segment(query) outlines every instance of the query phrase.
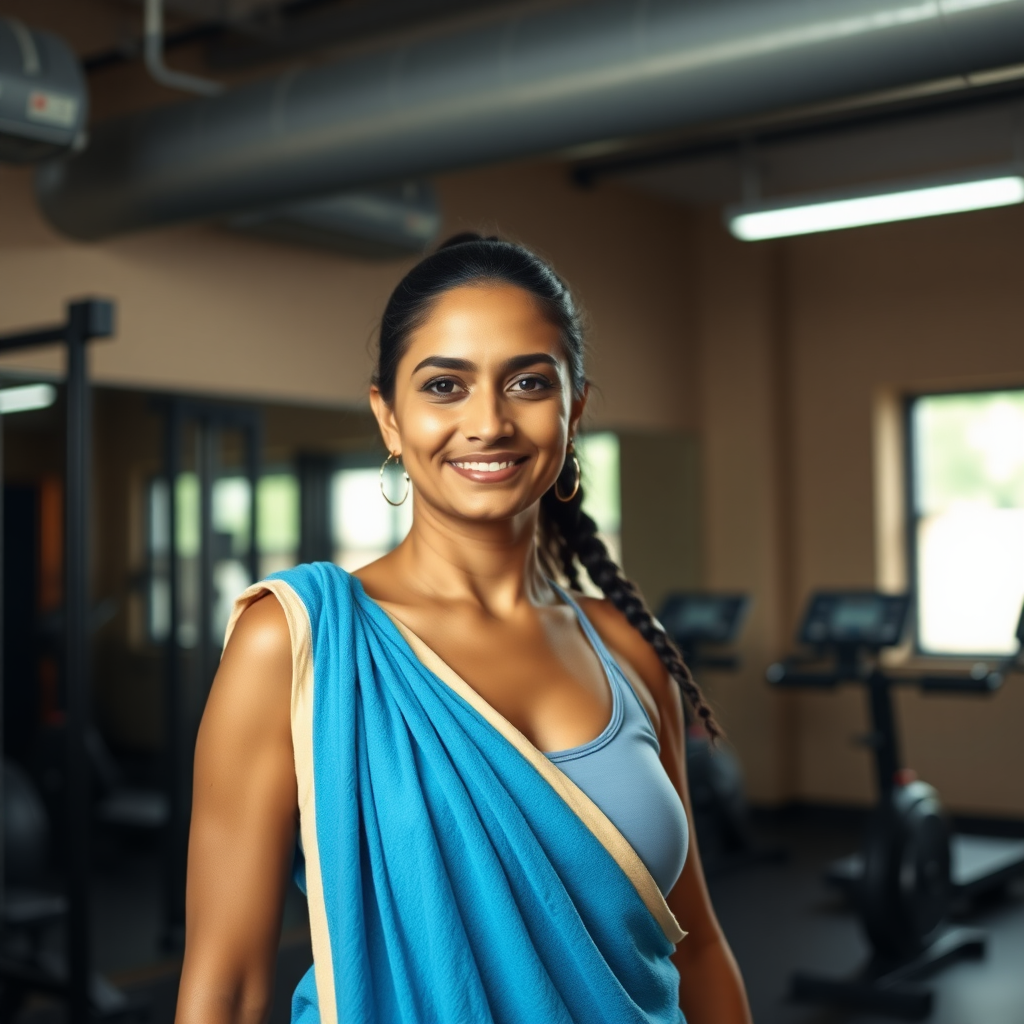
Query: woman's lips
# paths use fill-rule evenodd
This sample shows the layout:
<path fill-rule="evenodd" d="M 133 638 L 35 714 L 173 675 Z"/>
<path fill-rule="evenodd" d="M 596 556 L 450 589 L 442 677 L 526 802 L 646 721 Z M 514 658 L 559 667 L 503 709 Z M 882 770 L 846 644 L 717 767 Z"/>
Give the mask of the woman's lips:
<path fill-rule="evenodd" d="M 512 457 L 508 456 L 490 459 L 483 458 L 454 460 L 447 463 L 453 470 L 461 476 L 472 481 L 482 483 L 498 483 L 507 481 L 515 475 L 526 461 L 526 456 Z"/>

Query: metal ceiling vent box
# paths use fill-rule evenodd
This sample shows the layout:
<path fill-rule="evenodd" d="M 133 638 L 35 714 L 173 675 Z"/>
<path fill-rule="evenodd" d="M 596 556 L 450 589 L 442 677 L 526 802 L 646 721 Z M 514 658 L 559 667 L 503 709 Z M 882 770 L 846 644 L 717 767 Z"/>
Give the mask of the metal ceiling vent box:
<path fill-rule="evenodd" d="M 77 58 L 62 40 L 50 33 L 33 31 L 16 19 L 0 16 L 0 162 L 29 163 L 53 157 L 84 144 L 88 99 L 85 81 Z"/>

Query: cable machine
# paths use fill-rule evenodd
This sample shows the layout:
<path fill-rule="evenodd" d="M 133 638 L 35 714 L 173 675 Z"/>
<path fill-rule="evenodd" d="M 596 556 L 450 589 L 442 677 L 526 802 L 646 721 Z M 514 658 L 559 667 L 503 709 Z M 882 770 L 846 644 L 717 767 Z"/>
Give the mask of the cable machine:
<path fill-rule="evenodd" d="M 91 971 L 90 858 L 90 766 L 86 741 L 91 722 L 91 705 L 88 554 L 91 460 L 91 400 L 88 373 L 87 346 L 91 340 L 112 337 L 115 329 L 115 305 L 112 301 L 90 298 L 69 303 L 65 322 L 58 325 L 0 336 L 0 351 L 13 351 L 56 343 L 64 345 L 67 353 L 66 379 L 65 620 L 64 665 L 67 707 L 67 774 L 66 807 L 68 843 L 66 866 L 67 916 L 67 969 L 64 977 L 28 965 L 0 961 L 0 978 L 5 984 L 61 995 L 68 1000 L 70 1020 L 76 1024 L 87 1021 L 94 1010 L 102 1014 L 123 1010 L 124 997 L 108 985 L 98 984 Z M 9 920 L 0 883 L 0 927 Z M 2 678 L 0 678 L 0 746 L 2 742 Z M 3 878 L 2 847 L 0 843 L 0 882 Z M 2 545 L 0 541 L 0 568 L 2 564 Z"/>

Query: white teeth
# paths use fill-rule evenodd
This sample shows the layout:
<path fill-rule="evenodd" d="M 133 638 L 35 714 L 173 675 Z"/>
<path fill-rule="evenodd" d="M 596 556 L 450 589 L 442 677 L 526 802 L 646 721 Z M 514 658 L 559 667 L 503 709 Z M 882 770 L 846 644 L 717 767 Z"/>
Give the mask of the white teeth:
<path fill-rule="evenodd" d="M 494 461 L 489 463 L 483 462 L 453 462 L 452 464 L 458 468 L 471 471 L 482 472 L 497 472 L 508 468 L 514 465 L 514 461 L 510 461 L 500 462 Z"/>

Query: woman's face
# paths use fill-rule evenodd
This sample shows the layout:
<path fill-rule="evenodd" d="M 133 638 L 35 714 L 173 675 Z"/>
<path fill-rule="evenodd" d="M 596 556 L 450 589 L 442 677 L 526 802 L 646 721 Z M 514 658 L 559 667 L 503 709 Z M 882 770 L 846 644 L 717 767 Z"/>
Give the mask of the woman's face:
<path fill-rule="evenodd" d="M 427 505 L 445 515 L 480 521 L 508 520 L 531 508 L 554 482 L 563 465 L 568 439 L 574 435 L 586 398 L 573 399 L 570 372 L 558 329 L 544 317 L 534 298 L 524 290 L 506 284 L 480 284 L 452 289 L 438 297 L 425 324 L 412 334 L 397 369 L 394 399 L 390 408 L 374 388 L 370 397 L 389 451 L 400 453 L 416 493 L 417 508 Z"/>

